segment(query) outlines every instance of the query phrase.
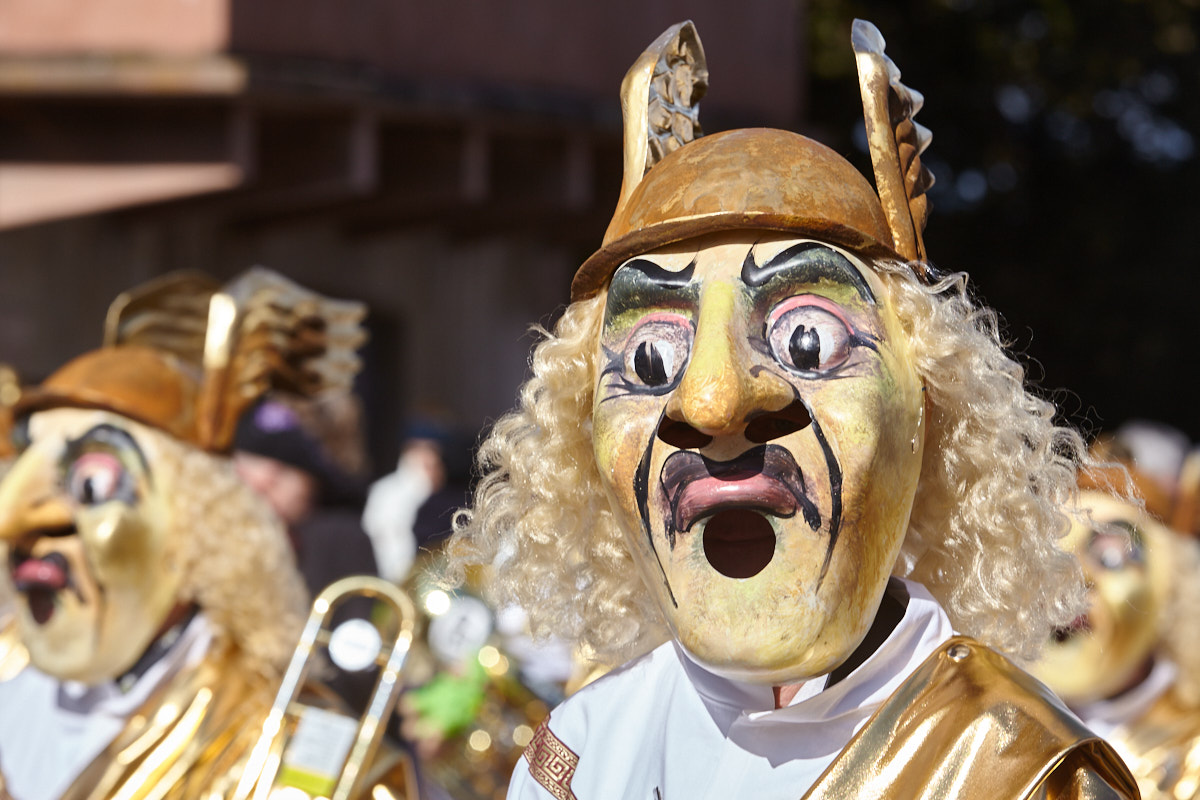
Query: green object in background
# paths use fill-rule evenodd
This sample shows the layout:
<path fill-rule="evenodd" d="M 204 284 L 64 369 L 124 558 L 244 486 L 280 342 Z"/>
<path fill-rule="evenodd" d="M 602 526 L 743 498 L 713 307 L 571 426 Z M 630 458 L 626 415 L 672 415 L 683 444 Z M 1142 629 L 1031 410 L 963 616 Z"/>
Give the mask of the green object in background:
<path fill-rule="evenodd" d="M 406 703 L 416 712 L 421 727 L 437 731 L 445 738 L 452 736 L 466 727 L 476 718 L 483 703 L 488 676 L 476 657 L 467 660 L 462 673 L 441 672 L 426 684 L 409 692 Z"/>

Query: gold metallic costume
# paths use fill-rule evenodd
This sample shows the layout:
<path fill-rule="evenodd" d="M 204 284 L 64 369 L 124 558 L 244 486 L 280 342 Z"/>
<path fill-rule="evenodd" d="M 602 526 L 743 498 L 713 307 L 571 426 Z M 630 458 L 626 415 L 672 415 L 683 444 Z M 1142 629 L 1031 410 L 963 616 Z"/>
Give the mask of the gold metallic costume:
<path fill-rule="evenodd" d="M 233 790 L 276 690 L 272 682 L 245 669 L 237 649 L 228 645 L 214 648 L 196 668 L 180 671 L 174 679 L 161 686 L 127 722 L 122 733 L 76 778 L 62 800 L 162 797 L 166 798 L 225 797 Z M 0 673 L 6 672 L 9 660 L 23 661 L 24 653 L 18 649 L 0 664 Z"/>
<path fill-rule="evenodd" d="M 834 800 L 838 798 L 1047 798 L 1107 798 L 1138 797 L 1133 779 L 1111 747 L 1085 729 L 1047 689 L 990 649 L 964 636 L 947 641 L 917 669 L 858 733 L 805 796 L 806 800 Z"/>
<path fill-rule="evenodd" d="M 199 665 L 181 671 L 153 694 L 139 710 L 129 717 L 121 734 L 76 778 L 61 800 L 141 800 L 146 797 L 171 800 L 232 798 L 275 698 L 278 683 L 254 672 L 234 645 L 214 646 Z M 411 762 L 394 749 L 387 749 L 369 765 L 370 784 L 359 796 L 368 796 L 378 785 L 388 790 L 393 797 L 410 797 L 404 791 L 411 781 Z M 0 632 L 0 680 L 11 676 L 27 665 L 27 657 L 12 627 Z M 320 701 L 336 709 L 337 702 L 326 694 Z M 5 787 L 0 774 L 0 793 Z"/>
<path fill-rule="evenodd" d="M 1180 800 L 1200 799 L 1200 715 L 1194 705 L 1185 701 L 1173 690 L 1158 699 L 1135 723 L 1112 734 L 1109 738 L 1136 777 L 1143 798 L 1150 800 L 1157 798 Z"/>

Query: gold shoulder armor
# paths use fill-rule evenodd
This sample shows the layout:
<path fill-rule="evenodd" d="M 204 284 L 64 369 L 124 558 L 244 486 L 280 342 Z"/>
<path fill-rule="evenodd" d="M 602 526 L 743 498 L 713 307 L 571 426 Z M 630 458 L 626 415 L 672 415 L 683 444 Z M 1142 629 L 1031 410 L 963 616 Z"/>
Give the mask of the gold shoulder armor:
<path fill-rule="evenodd" d="M 848 797 L 901 798 L 1021 798 L 1139 798 L 1134 778 L 1110 746 L 1086 729 L 1048 689 L 997 653 L 970 638 L 954 637 L 937 649 L 882 706 L 806 795 L 807 800 L 830 800 Z"/>

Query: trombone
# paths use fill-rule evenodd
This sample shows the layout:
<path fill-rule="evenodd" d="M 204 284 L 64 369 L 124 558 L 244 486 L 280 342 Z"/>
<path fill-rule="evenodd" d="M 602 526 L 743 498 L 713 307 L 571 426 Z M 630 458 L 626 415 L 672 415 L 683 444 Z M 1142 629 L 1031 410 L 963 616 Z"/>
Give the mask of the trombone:
<path fill-rule="evenodd" d="M 316 598 L 274 702 L 233 796 L 234 800 L 264 800 L 286 796 L 325 797 L 331 800 L 348 800 L 361 796 L 401 689 L 400 672 L 412 644 L 416 613 L 410 598 L 395 585 L 378 577 L 350 576 L 330 584 Z M 365 712 L 357 719 L 319 705 L 302 702 L 302 694 L 309 686 L 308 678 L 318 646 L 325 649 L 339 666 L 338 649 L 354 664 L 343 669 L 364 669 L 373 663 L 381 669 Z M 329 630 L 334 610 L 348 599 L 361 596 L 375 600 L 391 610 L 397 623 L 390 649 L 385 647 L 374 625 L 364 620 L 350 620 L 333 631 Z M 406 798 L 418 800 L 415 769 L 408 754 L 400 754 Z M 339 636 L 353 622 L 361 623 L 346 636 Z M 280 791 L 283 787 L 292 787 L 292 792 Z"/>

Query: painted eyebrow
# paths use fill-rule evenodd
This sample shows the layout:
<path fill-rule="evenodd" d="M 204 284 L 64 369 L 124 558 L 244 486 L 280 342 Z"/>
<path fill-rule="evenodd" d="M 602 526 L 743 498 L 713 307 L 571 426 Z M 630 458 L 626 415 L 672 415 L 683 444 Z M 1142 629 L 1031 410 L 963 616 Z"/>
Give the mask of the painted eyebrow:
<path fill-rule="evenodd" d="M 761 266 L 755 264 L 752 247 L 747 253 L 741 272 L 741 279 L 747 286 L 760 287 L 781 273 L 798 271 L 805 282 L 814 282 L 821 277 L 852 285 L 865 301 L 875 305 L 876 298 L 863 276 L 845 256 L 829 247 L 815 242 L 804 242 L 785 249 Z"/>
<path fill-rule="evenodd" d="M 647 259 L 641 258 L 636 258 L 620 266 L 618 271 L 628 268 L 641 274 L 648 281 L 662 288 L 673 289 L 683 287 L 690 283 L 694 275 L 696 265 L 695 258 L 682 270 L 675 272 L 666 270 L 661 266 Z"/>
<path fill-rule="evenodd" d="M 128 432 L 108 423 L 102 423 L 92 428 L 77 439 L 69 440 L 66 445 L 66 456 L 68 461 L 73 461 L 81 455 L 85 446 L 92 443 L 97 443 L 105 445 L 116 450 L 129 450 L 134 453 L 146 475 L 150 477 L 151 473 L 146 457 L 134 438 Z"/>

